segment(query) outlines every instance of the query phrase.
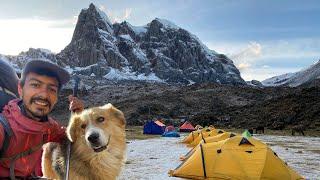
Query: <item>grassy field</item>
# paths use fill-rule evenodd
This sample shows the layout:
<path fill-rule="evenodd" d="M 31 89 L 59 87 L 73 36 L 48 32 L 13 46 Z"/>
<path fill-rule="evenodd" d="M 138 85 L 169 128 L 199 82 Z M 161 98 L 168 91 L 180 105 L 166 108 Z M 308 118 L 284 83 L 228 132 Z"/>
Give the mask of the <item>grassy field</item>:
<path fill-rule="evenodd" d="M 160 137 L 160 135 L 144 135 L 143 132 L 143 126 L 127 126 L 126 129 L 126 135 L 128 140 L 136 139 L 143 140 L 141 139 L 146 139 Z M 274 135 L 287 136 L 291 136 L 291 130 L 275 130 L 265 129 L 265 134 L 268 135 Z M 320 131 L 310 130 L 308 130 L 304 132 L 306 136 L 316 137 L 320 137 Z M 235 129 L 223 129 L 230 132 L 240 133 L 244 132 L 244 129 L 237 129 L 233 128 Z M 296 134 L 300 136 L 302 135 L 298 134 Z"/>

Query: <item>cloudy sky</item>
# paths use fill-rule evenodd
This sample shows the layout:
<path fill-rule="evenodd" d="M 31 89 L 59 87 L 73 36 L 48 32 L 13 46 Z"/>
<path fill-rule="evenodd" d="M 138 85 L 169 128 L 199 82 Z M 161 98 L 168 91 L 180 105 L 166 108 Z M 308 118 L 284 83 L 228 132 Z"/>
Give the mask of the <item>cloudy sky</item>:
<path fill-rule="evenodd" d="M 16 0 L 0 0 L 0 54 L 15 55 L 30 48 L 45 48 L 57 53 L 61 51 L 71 40 L 78 14 L 92 2 L 107 14 L 112 21 L 120 22 L 125 20 L 136 26 L 144 25 L 157 17 L 167 19 L 194 34 L 210 48 L 218 52 L 228 55 L 239 69 L 242 77 L 246 80 L 256 79 L 261 80 L 277 75 L 290 72 L 294 72 L 311 65 L 320 59 L 320 1 L 314 0 L 301 1 L 289 0 L 206 0 L 123 0 L 95 0 L 91 1 L 83 0 L 30 0 L 26 1 Z"/>

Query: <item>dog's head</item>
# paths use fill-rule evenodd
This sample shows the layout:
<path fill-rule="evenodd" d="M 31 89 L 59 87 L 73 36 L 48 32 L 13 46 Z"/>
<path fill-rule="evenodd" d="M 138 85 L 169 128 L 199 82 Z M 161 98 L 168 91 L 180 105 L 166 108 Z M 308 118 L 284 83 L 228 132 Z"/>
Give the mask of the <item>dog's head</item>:
<path fill-rule="evenodd" d="M 79 114 L 73 115 L 70 120 L 67 129 L 67 133 L 69 140 L 76 144 L 83 146 L 87 146 L 95 152 L 100 152 L 108 148 L 108 144 L 109 145 L 112 138 L 118 139 L 115 137 L 123 136 L 125 127 L 125 119 L 123 113 L 117 109 L 109 103 L 103 106 L 91 108 L 85 110 Z"/>

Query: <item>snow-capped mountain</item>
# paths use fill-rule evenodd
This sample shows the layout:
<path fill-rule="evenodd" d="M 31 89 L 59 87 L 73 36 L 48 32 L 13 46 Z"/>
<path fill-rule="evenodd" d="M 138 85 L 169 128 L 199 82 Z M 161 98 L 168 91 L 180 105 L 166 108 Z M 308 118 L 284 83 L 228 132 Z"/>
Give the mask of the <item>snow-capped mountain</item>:
<path fill-rule="evenodd" d="M 262 84 L 265 86 L 286 86 L 295 87 L 312 82 L 313 81 L 320 78 L 320 59 L 319 61 L 307 68 L 297 72 L 293 73 L 289 73 L 278 76 L 273 77 L 262 81 Z"/>
<path fill-rule="evenodd" d="M 167 20 L 157 18 L 153 20 L 145 26 L 134 26 L 127 22 L 117 23 L 112 24 L 106 14 L 97 8 L 94 4 L 90 4 L 89 8 L 82 10 L 79 16 L 71 42 L 57 55 L 42 49 L 31 49 L 16 56 L 6 56 L 15 66 L 22 67 L 25 62 L 33 58 L 40 58 L 50 60 L 68 69 L 71 73 L 75 73 L 90 76 L 96 76 L 108 79 L 147 80 L 171 83 L 178 83 L 189 84 L 207 82 L 215 82 L 223 84 L 245 84 L 245 81 L 241 78 L 240 73 L 231 60 L 226 56 L 209 49 L 194 35 Z"/>
<path fill-rule="evenodd" d="M 83 9 L 79 15 L 77 24 L 70 44 L 56 56 L 59 64 L 73 68 L 78 66 L 83 67 L 89 67 L 77 73 L 91 75 L 102 76 L 106 78 L 116 78 L 123 77 L 129 79 L 148 79 L 160 81 L 177 83 L 212 82 L 217 82 L 225 84 L 245 84 L 244 80 L 240 77 L 240 73 L 231 60 L 225 56 L 208 49 L 197 37 L 167 20 L 157 18 L 145 26 L 134 26 L 127 22 L 118 23 L 112 24 L 106 15 L 91 3 L 88 9 Z"/>

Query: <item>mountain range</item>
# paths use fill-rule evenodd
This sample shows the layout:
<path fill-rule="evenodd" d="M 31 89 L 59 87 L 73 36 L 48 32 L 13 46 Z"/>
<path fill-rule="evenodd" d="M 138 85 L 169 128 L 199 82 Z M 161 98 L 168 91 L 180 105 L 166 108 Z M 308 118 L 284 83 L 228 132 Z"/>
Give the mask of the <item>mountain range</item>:
<path fill-rule="evenodd" d="M 47 59 L 54 62 L 67 69 L 72 73 L 114 80 L 142 80 L 169 83 L 191 84 L 209 82 L 223 84 L 245 84 L 245 81 L 241 78 L 240 73 L 231 60 L 226 56 L 209 49 L 193 34 L 167 20 L 157 18 L 153 20 L 145 26 L 134 26 L 125 21 L 121 23 L 111 23 L 106 14 L 97 8 L 94 4 L 90 4 L 89 8 L 82 10 L 78 17 L 78 20 L 70 43 L 58 54 L 54 54 L 47 50 L 30 48 L 29 51 L 20 53 L 18 56 L 6 56 L 2 55 L 1 58 L 11 62 L 18 71 L 28 60 L 36 58 Z"/>
<path fill-rule="evenodd" d="M 320 59 L 319 61 L 307 68 L 301 70 L 297 72 L 291 73 L 287 73 L 282 75 L 269 78 L 261 82 L 263 86 L 284 86 L 295 87 L 312 83 L 320 78 Z"/>

